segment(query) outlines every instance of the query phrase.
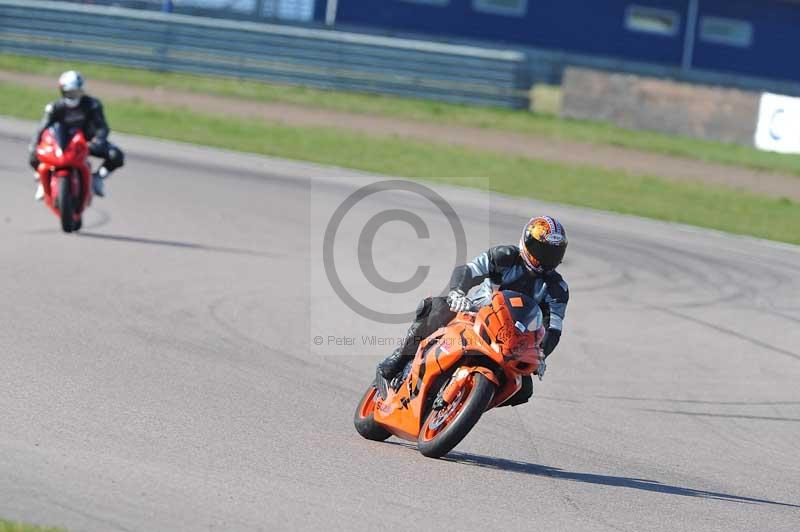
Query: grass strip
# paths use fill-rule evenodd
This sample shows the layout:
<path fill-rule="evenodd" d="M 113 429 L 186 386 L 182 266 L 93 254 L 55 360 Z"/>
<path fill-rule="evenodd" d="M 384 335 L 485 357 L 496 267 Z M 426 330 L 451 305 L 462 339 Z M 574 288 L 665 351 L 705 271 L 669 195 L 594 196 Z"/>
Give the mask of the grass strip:
<path fill-rule="evenodd" d="M 65 532 L 63 528 L 43 527 L 13 522 L 0 519 L 0 532 Z"/>
<path fill-rule="evenodd" d="M 624 213 L 800 244 L 800 205 L 788 199 L 774 199 L 723 187 L 694 183 L 669 182 L 655 177 L 623 174 L 593 167 L 573 166 L 410 140 L 377 138 L 330 128 L 310 127 L 291 127 L 279 124 L 196 113 L 186 110 L 160 107 L 136 101 L 118 101 L 106 109 L 111 126 L 123 132 L 261 154 L 308 161 L 436 182 L 464 176 L 488 177 L 491 190 L 501 193 Z M 0 84 L 0 113 L 22 118 L 38 118 L 45 103 L 52 94 L 10 84 Z"/>
<path fill-rule="evenodd" d="M 503 109 L 461 105 L 397 97 L 340 91 L 323 90 L 218 77 L 158 72 L 134 68 L 125 68 L 93 63 L 4 54 L 0 54 L 0 70 L 50 75 L 56 78 L 64 69 L 79 68 L 90 80 L 97 79 L 150 87 L 158 87 L 267 102 L 277 102 L 363 114 L 373 114 L 415 120 L 515 132 L 553 139 L 611 145 L 663 154 L 800 176 L 800 155 L 787 155 L 761 151 L 751 147 L 696 139 L 653 132 L 628 130 L 605 123 L 565 119 L 550 114 L 523 112 Z M 549 88 L 534 89 L 534 96 L 544 100 L 543 108 L 558 108 L 558 96 Z"/>

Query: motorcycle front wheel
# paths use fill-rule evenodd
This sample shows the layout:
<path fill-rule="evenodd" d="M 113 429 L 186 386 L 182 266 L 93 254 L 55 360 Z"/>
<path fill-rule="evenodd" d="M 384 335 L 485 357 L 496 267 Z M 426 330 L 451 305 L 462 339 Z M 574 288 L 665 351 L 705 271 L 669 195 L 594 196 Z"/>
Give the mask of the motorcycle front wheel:
<path fill-rule="evenodd" d="M 74 204 L 70 187 L 71 183 L 69 177 L 63 177 L 59 180 L 58 201 L 58 205 L 62 230 L 67 233 L 71 233 L 74 228 Z"/>
<path fill-rule="evenodd" d="M 392 435 L 374 420 L 374 416 L 375 400 L 377 396 L 377 391 L 374 381 L 364 394 L 359 402 L 354 415 L 354 425 L 358 433 L 363 437 L 370 440 L 379 441 L 384 441 Z"/>
<path fill-rule="evenodd" d="M 425 457 L 438 458 L 444 456 L 463 440 L 478 421 L 491 402 L 495 392 L 495 385 L 480 373 L 473 373 L 466 380 L 453 401 L 438 410 L 431 410 L 423 423 L 418 438 L 418 449 Z M 442 386 L 447 386 L 447 381 Z"/>

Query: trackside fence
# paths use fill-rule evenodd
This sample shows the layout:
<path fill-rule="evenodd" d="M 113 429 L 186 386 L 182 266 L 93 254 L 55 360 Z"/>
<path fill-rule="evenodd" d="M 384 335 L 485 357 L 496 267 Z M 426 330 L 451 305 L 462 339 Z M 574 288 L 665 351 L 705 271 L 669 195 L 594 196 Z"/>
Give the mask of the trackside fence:
<path fill-rule="evenodd" d="M 0 51 L 31 55 L 91 61 L 163 71 L 208 74 L 345 90 L 363 91 L 453 102 L 520 108 L 528 108 L 530 83 L 525 53 L 367 35 L 331 30 L 227 20 L 102 6 L 72 4 L 40 0 L 0 0 Z"/>

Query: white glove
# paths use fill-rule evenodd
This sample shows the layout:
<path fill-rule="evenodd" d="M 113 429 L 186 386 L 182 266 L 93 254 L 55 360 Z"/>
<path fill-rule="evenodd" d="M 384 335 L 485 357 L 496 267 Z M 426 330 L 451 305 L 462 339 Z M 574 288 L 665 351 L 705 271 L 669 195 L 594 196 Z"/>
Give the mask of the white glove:
<path fill-rule="evenodd" d="M 539 359 L 539 363 L 537 371 L 537 375 L 540 381 L 542 381 L 547 367 L 544 356 L 540 355 Z"/>
<path fill-rule="evenodd" d="M 447 301 L 450 307 L 450 310 L 454 312 L 462 312 L 470 310 L 472 305 L 470 301 L 466 296 L 463 291 L 457 289 L 450 292 L 447 297 Z"/>

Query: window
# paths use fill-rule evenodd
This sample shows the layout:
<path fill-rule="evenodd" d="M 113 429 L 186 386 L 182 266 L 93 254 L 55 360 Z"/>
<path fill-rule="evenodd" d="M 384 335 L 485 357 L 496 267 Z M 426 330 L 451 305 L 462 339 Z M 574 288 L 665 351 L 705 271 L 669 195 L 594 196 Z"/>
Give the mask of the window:
<path fill-rule="evenodd" d="M 314 0 L 264 0 L 262 10 L 262 15 L 266 17 L 276 18 L 280 20 L 284 20 L 306 22 L 312 21 L 314 13 Z"/>
<path fill-rule="evenodd" d="M 626 11 L 625 26 L 628 30 L 632 31 L 648 33 L 669 36 L 675 36 L 678 32 L 680 21 L 679 13 L 672 11 L 652 8 L 632 5 Z"/>
<path fill-rule="evenodd" d="M 256 0 L 184 0 L 178 1 L 174 0 L 175 8 L 195 8 L 211 10 L 217 10 L 241 13 L 252 13 L 256 7 Z M 161 4 L 161 2 L 156 3 Z"/>
<path fill-rule="evenodd" d="M 451 0 L 403 0 L 401 1 L 420 4 L 424 4 L 436 6 L 443 7 L 449 4 Z"/>
<path fill-rule="evenodd" d="M 472 0 L 472 6 L 475 11 L 499 15 L 516 16 L 524 16 L 527 10 L 527 0 Z"/>
<path fill-rule="evenodd" d="M 751 23 L 743 20 L 732 19 L 713 17 L 702 17 L 700 27 L 700 39 L 706 42 L 741 47 L 750 47 L 753 37 L 753 28 Z"/>

